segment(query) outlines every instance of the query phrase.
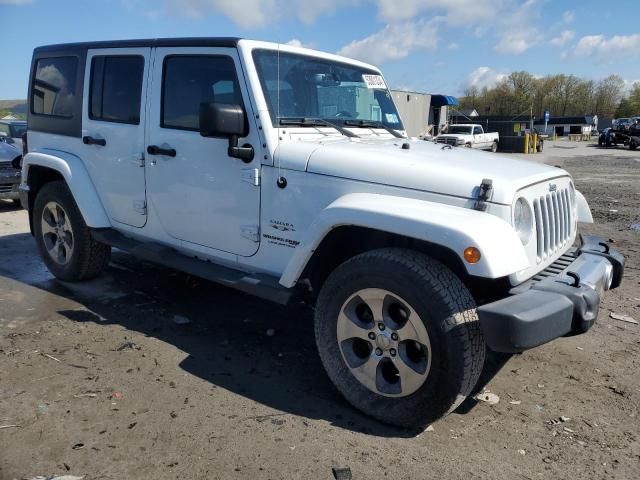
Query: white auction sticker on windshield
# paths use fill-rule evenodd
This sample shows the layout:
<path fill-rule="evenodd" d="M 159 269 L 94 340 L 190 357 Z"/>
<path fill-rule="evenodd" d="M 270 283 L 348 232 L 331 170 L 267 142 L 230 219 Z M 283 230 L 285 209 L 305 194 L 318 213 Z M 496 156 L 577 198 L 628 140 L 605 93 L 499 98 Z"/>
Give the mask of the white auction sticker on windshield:
<path fill-rule="evenodd" d="M 369 89 L 386 89 L 386 85 L 382 76 L 381 75 L 377 75 L 363 74 L 362 77 L 364 82 Z"/>

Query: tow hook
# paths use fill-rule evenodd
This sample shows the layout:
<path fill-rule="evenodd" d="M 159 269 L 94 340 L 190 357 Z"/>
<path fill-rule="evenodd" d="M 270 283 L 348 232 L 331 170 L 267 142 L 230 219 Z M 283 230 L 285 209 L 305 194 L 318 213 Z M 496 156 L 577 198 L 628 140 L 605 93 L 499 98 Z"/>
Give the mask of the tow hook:
<path fill-rule="evenodd" d="M 580 287 L 580 277 L 577 273 L 569 271 L 565 273 L 567 274 L 566 275 L 574 279 L 574 281 L 572 285 L 571 286 L 578 288 Z"/>

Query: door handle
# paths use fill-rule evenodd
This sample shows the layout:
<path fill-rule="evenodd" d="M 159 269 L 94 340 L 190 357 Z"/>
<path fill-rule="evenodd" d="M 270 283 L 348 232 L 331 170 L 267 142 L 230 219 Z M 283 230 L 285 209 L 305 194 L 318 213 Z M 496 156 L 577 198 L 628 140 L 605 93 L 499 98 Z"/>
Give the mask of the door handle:
<path fill-rule="evenodd" d="M 147 153 L 151 155 L 162 155 L 166 156 L 175 157 L 177 153 L 175 149 L 171 148 L 162 148 L 158 146 L 154 145 L 149 145 L 147 148 Z"/>
<path fill-rule="evenodd" d="M 86 145 L 93 145 L 106 146 L 106 140 L 104 139 L 96 138 L 89 136 L 83 136 L 82 138 L 82 142 Z"/>

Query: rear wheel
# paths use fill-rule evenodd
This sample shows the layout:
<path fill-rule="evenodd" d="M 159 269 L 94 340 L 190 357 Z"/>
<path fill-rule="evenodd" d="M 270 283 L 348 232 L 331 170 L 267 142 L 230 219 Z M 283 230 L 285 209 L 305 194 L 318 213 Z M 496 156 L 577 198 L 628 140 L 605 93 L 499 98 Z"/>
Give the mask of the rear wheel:
<path fill-rule="evenodd" d="M 485 347 L 473 299 L 464 285 L 449 269 L 426 255 L 403 249 L 381 249 L 358 255 L 337 268 L 330 276 L 321 290 L 316 307 L 315 326 L 316 341 L 323 364 L 331 380 L 350 403 L 365 413 L 387 423 L 402 427 L 425 426 L 452 411 L 472 392 L 484 365 Z"/>
<path fill-rule="evenodd" d="M 97 242 L 92 238 L 89 230 L 66 184 L 61 181 L 54 181 L 43 186 L 38 193 L 34 204 L 33 217 L 34 234 L 39 251 L 47 267 L 55 277 L 61 280 L 70 281 L 78 281 L 92 278 L 98 275 L 110 262 L 111 247 Z"/>
<path fill-rule="evenodd" d="M 493 142 L 491 148 L 491 152 L 495 153 L 496 151 L 497 153 L 498 148 L 498 144 L 497 142 Z"/>
<path fill-rule="evenodd" d="M 629 143 L 629 146 L 630 150 L 636 150 L 638 147 L 638 140 L 634 138 L 632 138 Z"/>

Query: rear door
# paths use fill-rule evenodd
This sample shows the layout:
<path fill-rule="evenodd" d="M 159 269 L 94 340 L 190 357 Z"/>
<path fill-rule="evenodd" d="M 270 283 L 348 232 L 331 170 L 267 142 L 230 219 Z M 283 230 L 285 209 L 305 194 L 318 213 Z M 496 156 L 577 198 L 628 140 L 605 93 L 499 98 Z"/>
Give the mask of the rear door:
<path fill-rule="evenodd" d="M 147 216 L 145 186 L 145 165 L 144 152 L 147 79 L 150 69 L 150 48 L 90 49 L 87 55 L 83 109 L 83 144 L 82 156 L 107 213 L 114 222 L 137 227 L 145 226 Z"/>

